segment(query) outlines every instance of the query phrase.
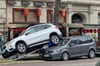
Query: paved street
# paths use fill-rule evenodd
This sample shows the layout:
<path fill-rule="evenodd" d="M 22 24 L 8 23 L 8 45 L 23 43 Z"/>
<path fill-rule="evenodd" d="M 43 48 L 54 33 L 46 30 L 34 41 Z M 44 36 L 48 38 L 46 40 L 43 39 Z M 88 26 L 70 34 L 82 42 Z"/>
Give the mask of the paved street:
<path fill-rule="evenodd" d="M 95 66 L 95 64 L 100 60 L 99 56 L 98 58 L 92 59 L 83 58 L 79 59 L 74 59 L 67 61 L 50 61 L 36 60 L 28 61 L 17 63 L 1 64 L 0 65 L 1 66 Z"/>

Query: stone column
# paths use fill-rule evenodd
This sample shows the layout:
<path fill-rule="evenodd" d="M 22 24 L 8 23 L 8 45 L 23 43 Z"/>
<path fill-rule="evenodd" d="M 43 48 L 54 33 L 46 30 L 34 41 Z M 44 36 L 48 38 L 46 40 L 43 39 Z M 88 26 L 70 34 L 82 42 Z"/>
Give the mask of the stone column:
<path fill-rule="evenodd" d="M 66 6 L 67 16 L 67 23 L 70 24 L 72 23 L 71 16 L 72 18 L 72 4 L 68 4 L 67 8 Z"/>
<path fill-rule="evenodd" d="M 7 39 L 5 30 L 6 18 L 6 4 L 5 0 L 0 0 L 0 32 L 4 37 L 4 41 L 6 41 L 6 37 Z"/>
<path fill-rule="evenodd" d="M 68 4 L 67 8 L 66 6 L 67 15 L 66 20 L 67 18 L 67 24 L 71 24 L 72 22 L 72 4 Z M 67 37 L 69 32 L 69 30 L 68 32 L 69 28 L 70 27 L 66 28 L 67 35 L 66 33 Z"/>

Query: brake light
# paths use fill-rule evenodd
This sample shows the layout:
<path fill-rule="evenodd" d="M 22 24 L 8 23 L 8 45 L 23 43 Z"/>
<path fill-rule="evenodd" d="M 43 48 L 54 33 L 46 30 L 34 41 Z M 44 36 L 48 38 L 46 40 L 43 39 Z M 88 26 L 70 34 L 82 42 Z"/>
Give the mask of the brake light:
<path fill-rule="evenodd" d="M 54 28 L 59 29 L 57 26 Z"/>
<path fill-rule="evenodd" d="M 95 47 L 97 47 L 99 45 L 95 43 Z"/>

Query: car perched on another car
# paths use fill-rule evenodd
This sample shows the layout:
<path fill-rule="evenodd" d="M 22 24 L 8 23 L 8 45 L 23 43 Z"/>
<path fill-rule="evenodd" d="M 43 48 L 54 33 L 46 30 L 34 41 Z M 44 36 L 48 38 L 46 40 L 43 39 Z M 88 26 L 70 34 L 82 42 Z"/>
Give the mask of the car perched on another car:
<path fill-rule="evenodd" d="M 74 36 L 72 37 L 68 37 L 64 38 L 61 40 L 60 41 L 58 45 L 53 47 L 47 48 L 49 49 L 44 50 L 43 54 L 43 58 L 46 60 L 54 60 L 61 59 L 65 61 L 71 58 L 79 57 L 83 56 L 87 56 L 89 58 L 94 58 L 95 56 L 96 48 L 95 44 L 96 44 L 94 40 L 94 39 L 89 36 Z"/>
<path fill-rule="evenodd" d="M 47 23 L 47 24 L 42 23 L 40 24 L 36 24 L 29 27 L 24 31 L 16 38 L 6 43 L 2 48 L 3 54 L 1 55 L 5 58 L 6 58 L 14 54 L 15 54 L 15 52 L 21 53 L 22 54 L 27 52 L 31 47 L 34 48 L 35 51 L 39 46 L 39 48 L 43 46 L 45 46 L 43 45 L 49 42 L 52 42 L 52 44 L 58 44 L 60 39 L 62 36 L 62 35 L 58 27 L 52 24 Z"/>

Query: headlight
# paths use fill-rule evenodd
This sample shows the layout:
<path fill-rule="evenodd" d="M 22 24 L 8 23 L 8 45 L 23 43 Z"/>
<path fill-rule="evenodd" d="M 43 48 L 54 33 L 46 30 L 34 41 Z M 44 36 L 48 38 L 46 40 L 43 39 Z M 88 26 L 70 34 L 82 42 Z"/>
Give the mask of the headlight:
<path fill-rule="evenodd" d="M 57 53 L 61 51 L 59 50 L 51 50 L 53 51 L 48 51 L 48 53 Z"/>
<path fill-rule="evenodd" d="M 6 49 L 6 46 L 2 46 L 2 49 Z"/>
<path fill-rule="evenodd" d="M 48 51 L 48 53 L 53 53 L 53 51 Z"/>

